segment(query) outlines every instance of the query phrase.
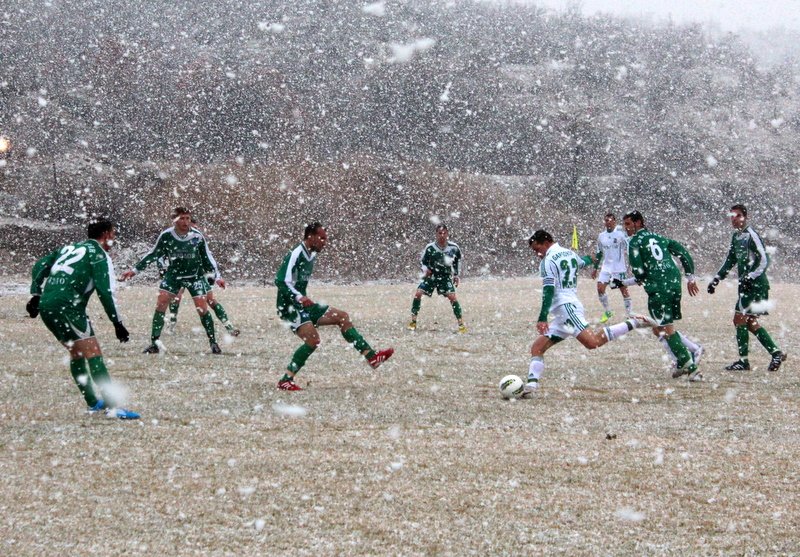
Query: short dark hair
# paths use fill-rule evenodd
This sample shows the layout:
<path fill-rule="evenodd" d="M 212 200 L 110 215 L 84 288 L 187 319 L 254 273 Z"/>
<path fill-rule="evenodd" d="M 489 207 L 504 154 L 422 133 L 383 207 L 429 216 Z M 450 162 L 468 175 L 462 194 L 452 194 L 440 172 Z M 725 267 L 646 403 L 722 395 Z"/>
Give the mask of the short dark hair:
<path fill-rule="evenodd" d="M 552 235 L 544 230 L 539 230 L 535 231 L 528 241 L 530 246 L 534 243 L 539 243 L 539 244 L 547 242 L 554 242 Z"/>
<path fill-rule="evenodd" d="M 607 212 L 604 218 L 606 218 L 610 217 L 615 219 L 616 221 L 616 217 L 614 213 L 610 212 Z"/>
<path fill-rule="evenodd" d="M 730 209 L 731 211 L 738 210 L 741 212 L 744 217 L 747 217 L 747 209 L 745 205 L 741 204 L 734 204 Z"/>
<path fill-rule="evenodd" d="M 323 228 L 323 226 L 320 222 L 316 221 L 310 224 L 305 227 L 304 234 L 304 239 L 308 238 L 312 235 L 317 234 L 320 228 Z"/>
<path fill-rule="evenodd" d="M 446 224 L 445 223 L 441 223 L 436 226 L 435 231 L 437 232 L 440 230 L 449 230 Z"/>
<path fill-rule="evenodd" d="M 644 218 L 642 214 L 638 210 L 634 210 L 625 214 L 623 220 L 628 219 L 634 222 L 639 222 L 644 223 Z"/>
<path fill-rule="evenodd" d="M 187 215 L 185 214 L 191 215 L 191 211 L 187 208 L 182 206 L 177 206 L 179 207 L 175 207 L 172 213 L 172 218 L 175 219 L 182 215 Z"/>
<path fill-rule="evenodd" d="M 90 223 L 87 228 L 87 237 L 90 239 L 94 239 L 96 240 L 101 238 L 103 234 L 114 229 L 114 225 L 111 221 L 103 219 L 96 221 Z"/>

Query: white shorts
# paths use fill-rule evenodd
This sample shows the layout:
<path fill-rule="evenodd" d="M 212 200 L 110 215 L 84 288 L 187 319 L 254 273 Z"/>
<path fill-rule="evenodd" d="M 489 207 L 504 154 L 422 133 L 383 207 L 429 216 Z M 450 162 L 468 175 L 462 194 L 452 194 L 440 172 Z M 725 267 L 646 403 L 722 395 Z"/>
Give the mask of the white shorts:
<path fill-rule="evenodd" d="M 589 326 L 584 317 L 584 308 L 580 305 L 567 303 L 551 309 L 553 320 L 549 322 L 549 331 L 547 336 L 556 336 L 565 339 L 571 336 L 576 336 Z"/>
<path fill-rule="evenodd" d="M 611 283 L 613 279 L 624 280 L 628 277 L 626 272 L 619 272 L 613 273 L 609 271 L 605 270 L 601 270 L 597 278 L 597 282 L 600 283 L 607 284 Z"/>

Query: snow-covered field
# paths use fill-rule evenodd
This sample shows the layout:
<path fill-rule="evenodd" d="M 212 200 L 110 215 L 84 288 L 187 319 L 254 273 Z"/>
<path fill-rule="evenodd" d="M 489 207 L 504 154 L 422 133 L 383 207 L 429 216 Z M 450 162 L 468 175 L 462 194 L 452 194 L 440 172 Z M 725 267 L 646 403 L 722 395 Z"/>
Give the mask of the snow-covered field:
<path fill-rule="evenodd" d="M 768 356 L 751 336 L 752 372 L 722 371 L 736 356 L 732 323 L 733 281 L 726 281 L 715 296 L 685 297 L 682 330 L 705 345 L 703 384 L 671 379 L 660 345 L 649 335 L 635 333 L 591 353 L 571 339 L 548 352 L 542 388 L 533 401 L 501 401 L 496 384 L 508 372 L 525 376 L 539 298 L 534 279 L 465 281 L 459 292 L 470 333 L 456 336 L 454 320 L 445 299 L 424 300 L 417 333 L 404 330 L 415 284 L 334 286 L 311 283 L 311 295 L 350 312 L 363 335 L 377 347 L 394 346 L 397 355 L 374 373 L 332 328 L 322 333 L 323 343 L 298 378 L 304 393 L 280 393 L 274 387 L 298 341 L 274 317 L 274 288 L 234 287 L 218 295 L 243 335 L 224 340 L 222 356 L 211 356 L 196 317 L 185 300 L 175 336 L 164 336 L 167 354 L 144 356 L 156 292 L 154 286 L 126 288 L 119 295 L 134 339 L 121 346 L 94 299 L 91 308 L 112 375 L 130 389 L 129 407 L 143 414 L 141 422 L 129 423 L 83 415 L 83 403 L 70 377 L 65 352 L 40 323 L 24 316 L 25 294 L 9 286 L 0 297 L 0 335 L 3 347 L 0 377 L 0 553 L 4 555 L 401 555 L 800 554 L 800 501 L 800 386 L 795 371 L 799 321 L 792 302 L 800 297 L 800 285 L 774 285 L 775 310 L 763 322 L 790 356 L 780 373 L 767 373 Z M 601 315 L 591 280 L 584 279 L 580 289 L 589 316 Z M 645 308 L 644 292 L 633 291 L 637 312 Z M 613 291 L 614 308 L 621 314 L 621 297 Z"/>

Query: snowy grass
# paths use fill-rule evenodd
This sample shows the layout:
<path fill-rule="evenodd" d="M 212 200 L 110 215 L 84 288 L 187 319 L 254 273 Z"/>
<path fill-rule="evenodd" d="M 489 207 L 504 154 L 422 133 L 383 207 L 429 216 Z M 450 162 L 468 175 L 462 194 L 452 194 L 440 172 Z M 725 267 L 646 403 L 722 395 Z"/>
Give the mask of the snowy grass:
<path fill-rule="evenodd" d="M 705 344 L 703 384 L 671 379 L 659 343 L 637 332 L 592 353 L 571 339 L 548 352 L 542 386 L 534 400 L 503 401 L 496 385 L 508 372 L 525 376 L 539 298 L 533 279 L 465 281 L 459 293 L 470 333 L 460 337 L 445 299 L 424 300 L 417 333 L 404 330 L 415 284 L 312 285 L 311 295 L 348 311 L 365 337 L 377 347 L 395 346 L 396 356 L 374 373 L 333 329 L 323 330 L 323 342 L 297 380 L 307 391 L 289 394 L 273 389 L 298 341 L 274 318 L 274 288 L 233 288 L 217 294 L 243 335 L 223 345 L 224 355 L 212 356 L 188 301 L 183 302 L 176 335 L 163 337 L 168 353 L 144 356 L 156 290 L 135 286 L 119 293 L 133 341 L 121 346 L 95 300 L 90 307 L 112 375 L 130 390 L 130 408 L 142 413 L 141 422 L 127 423 L 86 415 L 60 348 L 41 323 L 24 317 L 25 295 L 8 288 L 0 298 L 0 334 L 4 347 L 0 380 L 0 555 L 89 554 L 237 555 L 740 554 L 798 554 L 800 460 L 799 395 L 795 358 L 798 318 L 790 301 L 800 295 L 800 285 L 775 285 L 776 306 L 764 323 L 790 356 L 780 373 L 767 373 L 768 357 L 753 338 L 751 373 L 724 372 L 721 367 L 736 359 L 731 314 L 735 292 L 724 283 L 716 295 L 684 300 L 683 332 Z M 590 317 L 601 314 L 590 279 L 583 280 L 581 292 Z M 644 292 L 633 290 L 636 311 L 645 308 Z M 615 291 L 610 296 L 619 315 L 622 302 Z"/>

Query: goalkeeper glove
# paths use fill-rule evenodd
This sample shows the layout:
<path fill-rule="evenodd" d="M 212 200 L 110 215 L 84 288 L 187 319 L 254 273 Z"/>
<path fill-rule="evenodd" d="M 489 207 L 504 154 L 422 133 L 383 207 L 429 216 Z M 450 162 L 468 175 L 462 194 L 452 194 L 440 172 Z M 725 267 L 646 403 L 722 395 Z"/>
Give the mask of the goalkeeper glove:
<path fill-rule="evenodd" d="M 716 286 L 719 284 L 720 280 L 718 277 L 714 277 L 710 284 L 709 284 L 707 288 L 707 292 L 710 294 L 714 294 L 715 292 Z"/>
<path fill-rule="evenodd" d="M 35 318 L 39 315 L 39 310 L 40 296 L 38 295 L 33 295 L 26 305 L 26 310 L 31 318 Z"/>
<path fill-rule="evenodd" d="M 117 338 L 120 342 L 124 343 L 129 341 L 129 333 L 125 326 L 120 322 L 114 323 L 115 333 Z"/>

